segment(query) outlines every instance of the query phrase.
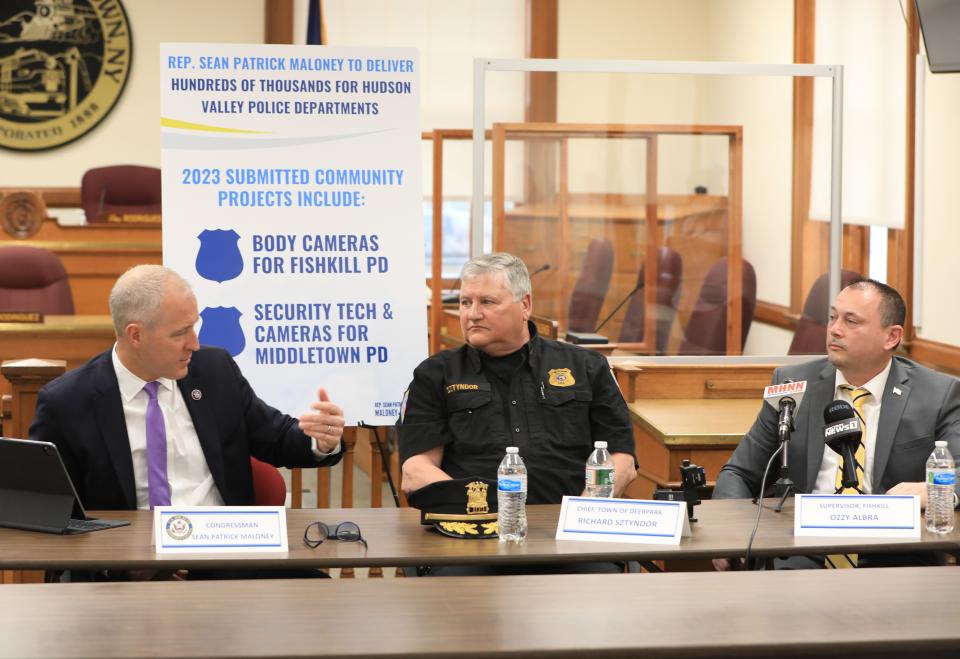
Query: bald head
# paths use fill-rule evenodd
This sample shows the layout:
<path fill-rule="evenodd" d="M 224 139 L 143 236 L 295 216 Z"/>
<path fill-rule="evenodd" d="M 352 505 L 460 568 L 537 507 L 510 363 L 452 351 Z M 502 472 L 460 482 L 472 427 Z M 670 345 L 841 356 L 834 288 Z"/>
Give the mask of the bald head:
<path fill-rule="evenodd" d="M 115 331 L 118 337 L 123 337 L 125 327 L 132 323 L 139 323 L 146 327 L 153 327 L 159 318 L 164 294 L 168 291 L 192 294 L 190 284 L 172 269 L 157 265 L 138 265 L 128 270 L 118 278 L 109 297 L 109 305 Z"/>

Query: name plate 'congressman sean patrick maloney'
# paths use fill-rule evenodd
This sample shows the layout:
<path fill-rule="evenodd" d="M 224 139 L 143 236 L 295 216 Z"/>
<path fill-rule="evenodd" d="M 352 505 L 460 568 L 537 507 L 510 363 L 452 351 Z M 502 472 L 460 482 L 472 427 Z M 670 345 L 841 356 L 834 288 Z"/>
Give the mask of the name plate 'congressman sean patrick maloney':
<path fill-rule="evenodd" d="M 198 506 L 187 508 L 159 506 L 154 509 L 154 539 L 157 553 L 207 553 L 288 552 L 288 546 L 285 510 L 284 506 L 254 507 L 232 506 Z"/>

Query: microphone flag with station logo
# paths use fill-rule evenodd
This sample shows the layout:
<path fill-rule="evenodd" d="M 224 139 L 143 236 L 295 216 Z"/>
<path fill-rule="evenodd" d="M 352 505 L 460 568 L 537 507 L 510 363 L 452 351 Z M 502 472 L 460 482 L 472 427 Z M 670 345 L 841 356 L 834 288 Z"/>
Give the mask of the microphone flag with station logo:
<path fill-rule="evenodd" d="M 793 417 L 799 408 L 807 386 L 807 381 L 794 381 L 787 379 L 782 383 L 765 387 L 763 397 L 765 402 L 778 411 L 778 432 L 781 438 L 794 429 Z"/>
<path fill-rule="evenodd" d="M 824 421 L 824 440 L 829 448 L 841 455 L 843 463 L 841 482 L 843 488 L 859 488 L 859 478 L 857 472 L 856 452 L 862 438 L 862 425 L 852 405 L 844 400 L 834 400 L 826 406 L 823 413 Z"/>

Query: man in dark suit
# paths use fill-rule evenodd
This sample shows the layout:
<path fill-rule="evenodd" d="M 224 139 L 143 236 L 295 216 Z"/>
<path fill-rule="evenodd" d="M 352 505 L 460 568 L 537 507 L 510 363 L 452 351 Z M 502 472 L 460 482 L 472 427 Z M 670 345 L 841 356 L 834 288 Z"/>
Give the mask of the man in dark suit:
<path fill-rule="evenodd" d="M 45 386 L 39 394 L 35 416 L 29 432 L 31 438 L 56 444 L 84 505 L 92 509 L 146 509 L 158 505 L 252 505 L 254 501 L 250 456 L 277 466 L 306 467 L 335 464 L 341 458 L 340 443 L 344 422 L 343 414 L 321 388 L 312 410 L 295 420 L 259 400 L 227 351 L 199 346 L 194 327 L 198 320 L 197 302 L 187 282 L 170 269 L 157 266 L 137 266 L 120 277 L 110 295 L 110 308 L 118 339 L 115 347 Z"/>
<path fill-rule="evenodd" d="M 795 416 L 795 431 L 789 444 L 790 476 L 801 493 L 834 493 L 837 472 L 841 464 L 839 455 L 825 446 L 823 434 L 823 410 L 835 398 L 853 402 L 862 410 L 865 431 L 862 440 L 865 450 L 861 491 L 876 494 L 917 494 L 926 506 L 925 464 L 937 440 L 947 440 L 952 454 L 960 457 L 960 383 L 957 379 L 931 370 L 893 354 L 903 337 L 906 305 L 897 291 L 886 285 L 869 279 L 848 284 L 839 294 L 831 308 L 826 347 L 827 358 L 777 369 L 772 382 L 807 381 L 807 390 Z M 751 498 L 761 493 L 761 477 L 770 457 L 778 447 L 778 413 L 770 405 L 764 405 L 754 424 L 718 476 L 713 498 Z M 726 569 L 728 561 L 714 561 L 718 568 Z M 897 559 L 877 564 L 898 564 L 904 561 Z M 777 479 L 776 472 L 767 481 Z"/>

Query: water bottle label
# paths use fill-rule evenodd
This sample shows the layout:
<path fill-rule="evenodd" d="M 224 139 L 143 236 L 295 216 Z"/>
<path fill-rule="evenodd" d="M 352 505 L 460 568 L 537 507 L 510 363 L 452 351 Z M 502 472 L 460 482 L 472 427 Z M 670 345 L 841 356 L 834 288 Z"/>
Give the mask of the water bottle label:
<path fill-rule="evenodd" d="M 525 490 L 523 479 L 503 478 L 498 478 L 498 491 L 505 492 L 521 492 Z"/>
<path fill-rule="evenodd" d="M 954 486 L 956 478 L 954 471 L 946 471 L 944 472 L 930 472 L 930 482 L 935 485 Z"/>
<path fill-rule="evenodd" d="M 587 486 L 605 486 L 614 485 L 615 479 L 615 470 L 611 468 L 587 468 L 586 471 L 585 481 Z"/>

